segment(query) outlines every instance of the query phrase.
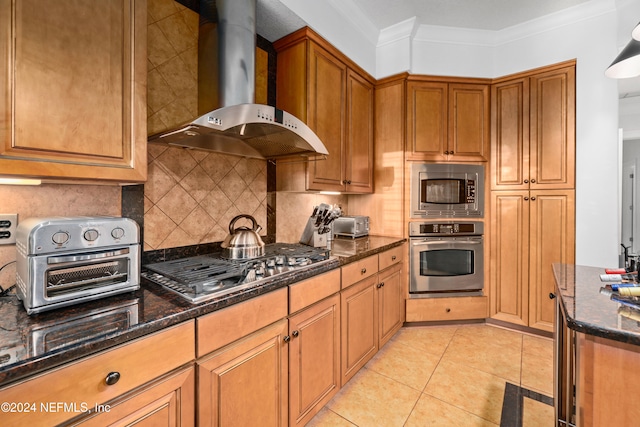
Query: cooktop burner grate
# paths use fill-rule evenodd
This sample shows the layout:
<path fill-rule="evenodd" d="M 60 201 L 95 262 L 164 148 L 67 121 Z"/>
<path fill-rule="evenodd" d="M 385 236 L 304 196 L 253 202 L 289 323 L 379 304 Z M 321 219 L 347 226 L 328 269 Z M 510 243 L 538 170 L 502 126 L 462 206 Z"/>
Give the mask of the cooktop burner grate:
<path fill-rule="evenodd" d="M 179 294 L 192 302 L 200 302 L 255 286 L 263 279 L 295 270 L 329 259 L 331 252 L 327 249 L 311 247 L 298 244 L 274 243 L 265 246 L 265 256 L 246 260 L 235 260 L 225 259 L 213 254 L 197 256 L 144 265 L 144 270 L 140 275 L 151 281 Z"/>

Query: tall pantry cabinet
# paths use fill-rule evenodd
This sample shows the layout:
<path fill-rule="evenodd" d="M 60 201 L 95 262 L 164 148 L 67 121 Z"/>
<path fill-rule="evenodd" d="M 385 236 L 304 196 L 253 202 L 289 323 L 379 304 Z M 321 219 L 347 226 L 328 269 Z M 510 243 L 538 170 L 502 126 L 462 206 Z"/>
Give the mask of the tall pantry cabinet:
<path fill-rule="evenodd" d="M 491 164 L 491 237 L 490 242 L 491 318 L 550 332 L 553 331 L 554 306 L 548 295 L 553 292 L 554 280 L 551 265 L 555 263 L 573 263 L 575 255 L 575 60 L 557 64 L 496 80 L 492 87 L 491 102 L 492 115 Z"/>

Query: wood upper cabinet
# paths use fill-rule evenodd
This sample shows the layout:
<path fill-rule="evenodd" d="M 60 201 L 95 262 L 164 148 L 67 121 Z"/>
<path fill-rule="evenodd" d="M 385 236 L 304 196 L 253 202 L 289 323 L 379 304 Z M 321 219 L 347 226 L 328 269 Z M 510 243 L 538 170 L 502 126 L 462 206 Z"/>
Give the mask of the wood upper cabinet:
<path fill-rule="evenodd" d="M 531 191 L 492 191 L 491 244 L 490 250 L 491 274 L 491 310 L 493 318 L 546 331 L 553 331 L 554 313 L 554 302 L 548 297 L 553 291 L 554 278 L 551 267 L 553 263 L 574 264 L 575 252 L 575 190 L 533 190 Z"/>
<path fill-rule="evenodd" d="M 371 193 L 373 189 L 373 131 L 374 79 L 309 28 L 304 28 L 273 43 L 277 53 L 277 107 L 291 113 L 307 123 L 325 145 L 329 152 L 327 159 L 306 162 L 306 171 L 301 170 L 305 164 L 290 163 L 288 159 L 278 163 L 277 185 L 279 190 L 288 191 L 313 190 L 336 191 L 352 193 Z"/>
<path fill-rule="evenodd" d="M 421 78 L 420 80 L 410 80 L 407 84 L 407 158 L 413 160 L 452 161 L 488 161 L 490 121 L 489 85 L 485 83 L 443 82 Z"/>
<path fill-rule="evenodd" d="M 106 0 L 98 2 L 90 0 L 62 0 L 43 7 L 41 2 L 34 0 L 1 0 L 0 5 L 0 56 L 6 65 L 0 68 L 0 174 L 6 176 L 105 180 L 125 182 L 145 181 L 146 177 L 146 29 L 147 9 L 145 0 Z"/>
<path fill-rule="evenodd" d="M 551 189 L 574 188 L 575 184 L 575 62 L 571 61 L 506 78 L 492 85 L 492 101 L 491 186 L 493 190 L 541 189 Z"/>

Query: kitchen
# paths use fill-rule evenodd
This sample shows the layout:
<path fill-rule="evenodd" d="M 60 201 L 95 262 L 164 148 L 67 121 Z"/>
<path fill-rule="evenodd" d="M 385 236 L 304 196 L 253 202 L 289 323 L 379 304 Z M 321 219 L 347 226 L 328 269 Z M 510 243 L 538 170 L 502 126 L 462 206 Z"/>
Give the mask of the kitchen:
<path fill-rule="evenodd" d="M 382 77 L 409 70 L 417 74 L 487 77 L 501 76 L 577 57 L 579 65 L 577 85 L 577 158 L 576 263 L 588 265 L 618 265 L 617 216 L 615 209 L 602 209 L 598 200 L 609 200 L 617 187 L 616 174 L 609 172 L 617 169 L 617 149 L 601 150 L 605 141 L 611 141 L 611 147 L 617 146 L 617 96 L 614 82 L 603 77 L 603 70 L 615 55 L 617 17 L 638 16 L 624 11 L 634 6 L 623 2 L 617 9 L 608 2 L 590 2 L 585 6 L 596 8 L 576 11 L 589 17 L 539 35 L 520 38 L 513 42 L 496 42 L 495 57 L 510 59 L 488 63 L 485 58 L 493 55 L 487 45 L 446 44 L 447 54 L 442 54 L 445 43 L 429 41 L 429 37 L 410 39 L 411 29 L 403 36 L 376 47 L 347 21 L 344 25 L 335 25 L 335 19 L 345 19 L 342 14 L 310 4 L 305 5 L 283 2 L 351 58 L 374 75 Z M 20 217 L 58 215 L 120 215 L 121 209 L 132 209 L 122 198 L 137 190 L 104 185 L 44 184 L 38 187 L 7 186 L 0 189 L 6 212 L 17 212 Z M 179 150 L 156 150 L 149 144 L 149 182 L 145 185 L 144 230 L 145 250 L 176 247 L 195 238 L 175 225 L 181 218 L 168 219 L 159 214 L 157 204 L 174 186 L 175 177 L 154 173 L 154 163 L 168 162 L 164 166 L 180 173 Z M 313 206 L 322 202 L 337 203 L 351 214 L 386 214 L 374 196 L 329 196 L 313 194 L 277 193 L 277 241 L 296 241 Z M 225 187 L 233 187 L 236 193 L 250 192 L 255 198 L 250 205 L 224 210 L 226 215 L 212 225 L 213 236 L 203 241 L 219 241 L 224 238 L 226 226 L 235 214 L 252 209 L 260 224 L 266 224 L 267 176 L 264 165 L 235 160 L 232 167 L 239 171 Z M 372 233 L 403 238 L 406 232 L 404 227 L 394 227 L 392 221 L 372 221 Z M 579 35 L 581 43 L 554 44 L 555 49 L 541 52 L 536 46 L 548 46 L 550 38 L 573 40 Z M 3 247 L 0 256 L 3 265 L 14 257 L 10 248 Z M 2 288 L 12 285 L 10 267 L 0 279 Z M 215 206 L 227 196 L 221 187 Z M 428 60 L 434 55 L 444 59 L 438 63 Z M 401 56 L 412 49 L 414 57 Z M 592 27 L 599 27 L 598 35 L 593 34 Z M 136 206 L 138 211 L 130 215 L 140 215 L 141 206 Z M 349 31 L 349 36 L 343 36 L 339 31 Z M 194 224 L 200 224 L 202 220 L 195 217 Z M 523 52 L 533 52 L 537 54 L 524 56 Z M 452 51 L 459 51 L 459 56 L 450 55 Z M 168 210 L 169 199 L 163 206 Z"/>

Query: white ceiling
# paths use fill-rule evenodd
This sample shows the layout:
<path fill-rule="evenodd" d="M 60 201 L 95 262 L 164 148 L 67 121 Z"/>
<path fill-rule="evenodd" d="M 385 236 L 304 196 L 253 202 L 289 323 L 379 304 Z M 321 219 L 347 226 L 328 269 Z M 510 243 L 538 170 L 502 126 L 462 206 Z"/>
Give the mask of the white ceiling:
<path fill-rule="evenodd" d="M 497 31 L 584 3 L 590 0 L 352 0 L 375 27 L 381 30 L 408 19 L 415 17 L 419 25 L 432 25 Z"/>
<path fill-rule="evenodd" d="M 418 25 L 431 25 L 497 31 L 587 2 L 591 0 L 336 0 L 359 12 L 357 17 L 352 18 L 364 20 L 363 26 L 376 28 L 378 32 L 408 19 L 415 17 Z M 279 0 L 257 0 L 257 32 L 268 40 L 274 41 L 306 25 L 307 24 Z"/>

